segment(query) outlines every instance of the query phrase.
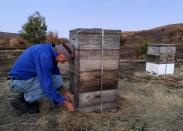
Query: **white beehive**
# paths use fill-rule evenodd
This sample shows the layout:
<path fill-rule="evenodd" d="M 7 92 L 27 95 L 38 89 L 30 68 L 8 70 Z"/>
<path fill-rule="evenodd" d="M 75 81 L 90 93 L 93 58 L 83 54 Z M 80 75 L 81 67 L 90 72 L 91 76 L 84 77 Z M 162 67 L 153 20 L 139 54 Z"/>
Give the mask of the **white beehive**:
<path fill-rule="evenodd" d="M 147 54 L 146 67 L 146 71 L 150 73 L 155 75 L 159 75 L 174 74 L 175 58 L 176 47 L 175 44 L 150 44 L 148 47 Z"/>

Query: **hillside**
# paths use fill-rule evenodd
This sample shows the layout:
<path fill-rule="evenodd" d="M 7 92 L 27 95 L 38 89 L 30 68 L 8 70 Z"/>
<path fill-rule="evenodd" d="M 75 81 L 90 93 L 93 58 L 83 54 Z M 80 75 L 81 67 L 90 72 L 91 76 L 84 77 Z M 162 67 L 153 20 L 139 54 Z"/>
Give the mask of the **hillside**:
<path fill-rule="evenodd" d="M 123 44 L 121 47 L 121 57 L 125 59 L 128 58 L 126 59 L 130 58 L 133 59 L 135 55 L 135 51 L 134 51 L 137 46 L 144 41 L 148 41 L 152 43 L 165 43 L 176 44 L 177 48 L 177 56 L 181 58 L 183 57 L 183 54 L 181 53 L 183 49 L 183 23 L 179 24 L 174 24 L 163 26 L 157 27 L 152 29 L 139 31 L 126 31 L 122 33 L 122 35 L 125 40 L 124 46 Z"/>
<path fill-rule="evenodd" d="M 13 38 L 18 37 L 18 33 L 12 33 L 4 32 L 0 32 L 0 38 Z"/>
<path fill-rule="evenodd" d="M 9 43 L 10 39 L 18 37 L 18 34 L 16 33 L 0 32 L 0 49 L 3 49 L 11 47 L 10 46 L 10 44 Z"/>
<path fill-rule="evenodd" d="M 183 58 L 183 23 L 179 23 L 181 24 L 174 24 L 162 26 L 147 30 L 137 31 L 126 31 L 122 32 L 122 36 L 125 42 L 125 43 L 121 45 L 121 49 L 120 53 L 121 59 L 137 59 L 137 57 L 135 51 L 136 49 L 139 45 L 141 43 L 144 41 L 148 41 L 152 43 L 163 43 L 176 44 L 177 48 L 176 58 Z M 18 33 L 14 33 L 0 32 L 0 49 L 8 48 L 9 46 L 9 40 L 12 38 L 18 37 Z"/>

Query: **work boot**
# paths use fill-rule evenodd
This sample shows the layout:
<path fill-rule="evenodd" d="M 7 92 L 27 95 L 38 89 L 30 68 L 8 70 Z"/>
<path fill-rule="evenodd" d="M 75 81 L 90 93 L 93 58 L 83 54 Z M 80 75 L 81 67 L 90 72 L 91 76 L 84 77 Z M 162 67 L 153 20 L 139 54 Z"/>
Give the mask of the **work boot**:
<path fill-rule="evenodd" d="M 11 101 L 11 106 L 16 109 L 21 111 L 23 113 L 27 113 L 32 114 L 39 113 L 39 107 L 37 102 L 29 103 L 26 101 L 25 102 L 24 95 L 22 94 L 23 93 L 19 94 L 16 98 Z"/>

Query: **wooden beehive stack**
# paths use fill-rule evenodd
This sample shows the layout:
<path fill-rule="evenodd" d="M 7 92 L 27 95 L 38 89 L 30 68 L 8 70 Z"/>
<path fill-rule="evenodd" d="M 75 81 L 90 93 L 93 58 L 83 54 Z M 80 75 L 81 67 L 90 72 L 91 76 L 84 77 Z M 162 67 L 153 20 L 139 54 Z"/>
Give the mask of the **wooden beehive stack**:
<path fill-rule="evenodd" d="M 86 112 L 91 111 L 95 111 L 109 109 L 117 107 L 117 98 L 118 80 L 119 58 L 120 39 L 121 31 L 119 30 L 113 30 L 91 29 L 75 29 L 70 31 L 70 43 L 74 46 L 75 50 L 75 58 L 72 64 L 70 64 L 71 76 L 71 88 L 74 94 L 75 100 L 75 106 L 77 110 Z"/>
<path fill-rule="evenodd" d="M 147 53 L 146 70 L 148 72 L 155 75 L 159 75 L 174 74 L 174 65 L 175 61 L 176 45 L 174 44 L 151 44 L 148 46 Z"/>

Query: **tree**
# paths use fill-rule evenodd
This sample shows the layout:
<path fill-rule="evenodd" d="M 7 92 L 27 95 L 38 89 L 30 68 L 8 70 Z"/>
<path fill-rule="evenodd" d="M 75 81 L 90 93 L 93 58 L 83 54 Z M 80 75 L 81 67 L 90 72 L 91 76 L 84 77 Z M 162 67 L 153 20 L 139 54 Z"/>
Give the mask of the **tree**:
<path fill-rule="evenodd" d="M 21 37 L 29 43 L 37 43 L 44 42 L 46 38 L 47 25 L 46 24 L 45 19 L 44 17 L 40 15 L 40 13 L 36 11 L 33 15 L 29 16 L 28 20 L 29 21 L 22 26 L 22 31 L 20 31 L 20 37 Z"/>

